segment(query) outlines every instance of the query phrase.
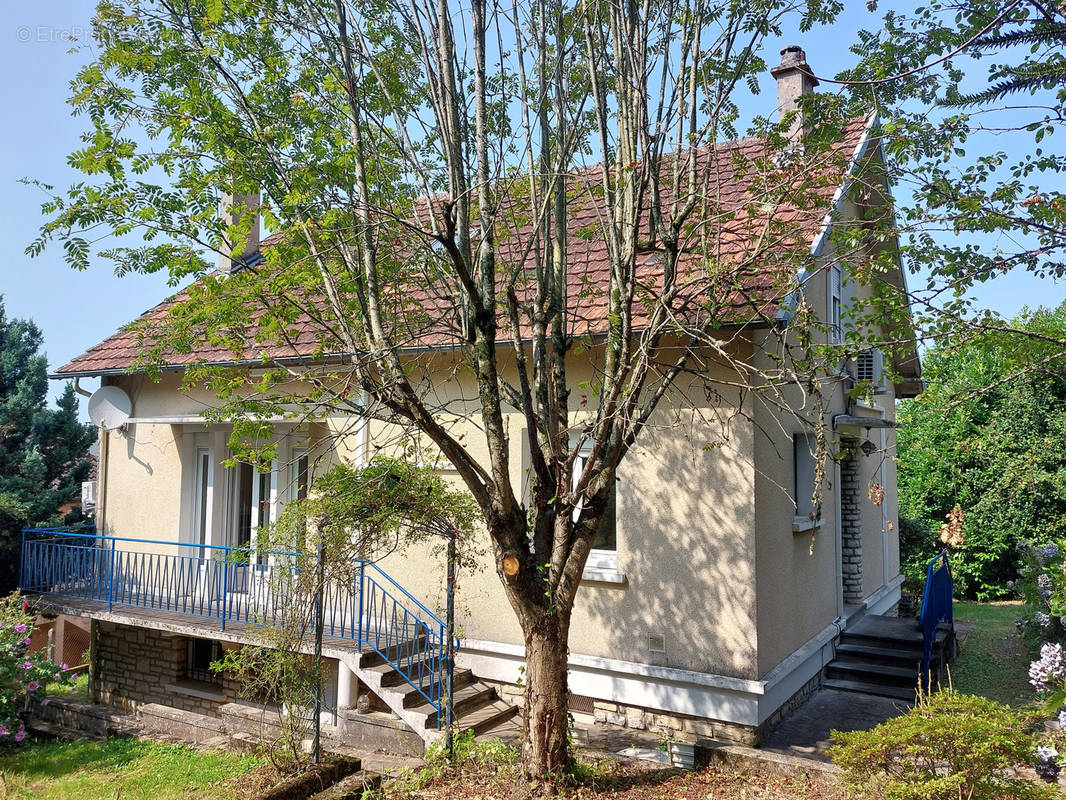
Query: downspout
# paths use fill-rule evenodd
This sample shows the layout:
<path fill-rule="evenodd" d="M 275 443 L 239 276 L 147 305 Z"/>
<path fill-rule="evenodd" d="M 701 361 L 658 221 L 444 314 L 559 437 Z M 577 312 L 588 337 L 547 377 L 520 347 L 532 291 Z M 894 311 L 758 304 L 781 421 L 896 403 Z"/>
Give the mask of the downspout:
<path fill-rule="evenodd" d="M 841 469 L 839 461 L 834 461 L 834 468 L 835 489 L 834 494 L 836 523 L 834 540 L 835 556 L 837 619 L 844 620 L 843 579 L 842 550 L 842 504 L 840 486 L 841 488 Z"/>
<path fill-rule="evenodd" d="M 883 585 L 887 586 L 891 578 L 888 565 L 889 546 L 888 541 L 888 508 L 884 494 L 881 505 L 882 525 L 882 541 Z M 880 431 L 880 454 L 879 481 L 883 490 L 886 484 L 887 433 L 883 427 Z"/>
<path fill-rule="evenodd" d="M 99 449 L 98 475 L 97 479 L 99 484 L 97 494 L 96 523 L 97 535 L 106 535 L 106 514 L 109 443 L 110 431 L 101 426 L 98 433 Z"/>

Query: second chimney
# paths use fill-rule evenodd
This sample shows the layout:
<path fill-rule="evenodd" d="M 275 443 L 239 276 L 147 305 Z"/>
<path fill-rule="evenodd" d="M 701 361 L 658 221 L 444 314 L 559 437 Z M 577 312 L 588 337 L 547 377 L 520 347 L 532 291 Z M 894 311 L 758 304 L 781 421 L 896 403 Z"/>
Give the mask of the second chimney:
<path fill-rule="evenodd" d="M 245 260 L 260 250 L 260 227 L 259 210 L 261 199 L 258 193 L 242 195 L 223 194 L 220 201 L 221 216 L 227 226 L 239 224 L 245 212 L 252 215 L 251 226 L 243 242 L 224 243 L 219 262 L 219 271 L 228 274 L 235 272 L 244 265 Z"/>
<path fill-rule="evenodd" d="M 787 133 L 788 139 L 797 140 L 802 132 L 804 123 L 803 116 L 798 100 L 801 95 L 811 93 L 818 83 L 807 63 L 805 53 L 799 46 L 791 45 L 781 50 L 781 64 L 771 69 L 771 74 L 777 81 L 778 109 L 779 120 L 783 120 L 790 112 L 798 112 L 794 117 Z"/>

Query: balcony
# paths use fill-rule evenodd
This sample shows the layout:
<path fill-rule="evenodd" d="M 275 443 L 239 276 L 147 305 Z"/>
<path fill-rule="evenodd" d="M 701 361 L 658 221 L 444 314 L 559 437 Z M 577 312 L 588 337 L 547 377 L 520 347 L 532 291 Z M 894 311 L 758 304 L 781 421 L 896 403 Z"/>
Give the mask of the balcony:
<path fill-rule="evenodd" d="M 195 623 L 200 636 L 208 624 L 236 641 L 256 642 L 255 629 L 265 627 L 286 629 L 296 627 L 312 641 L 315 623 L 320 617 L 323 637 L 332 647 L 374 653 L 387 663 L 436 711 L 441 711 L 441 678 L 445 660 L 445 623 L 372 562 L 357 559 L 323 573 L 314 554 L 100 536 L 90 528 L 79 531 L 56 529 L 23 530 L 19 582 L 24 593 L 40 595 L 44 603 L 58 611 L 98 616 L 128 609 L 137 624 Z M 321 614 L 313 612 L 320 600 Z"/>

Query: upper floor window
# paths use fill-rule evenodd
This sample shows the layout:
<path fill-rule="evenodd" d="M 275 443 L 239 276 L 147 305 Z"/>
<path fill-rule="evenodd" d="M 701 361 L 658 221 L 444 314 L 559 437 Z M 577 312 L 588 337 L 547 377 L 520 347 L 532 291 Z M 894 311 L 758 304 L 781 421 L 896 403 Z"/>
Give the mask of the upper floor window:
<path fill-rule="evenodd" d="M 829 271 L 829 340 L 831 344 L 839 344 L 843 342 L 842 312 L 842 269 L 834 264 Z"/>

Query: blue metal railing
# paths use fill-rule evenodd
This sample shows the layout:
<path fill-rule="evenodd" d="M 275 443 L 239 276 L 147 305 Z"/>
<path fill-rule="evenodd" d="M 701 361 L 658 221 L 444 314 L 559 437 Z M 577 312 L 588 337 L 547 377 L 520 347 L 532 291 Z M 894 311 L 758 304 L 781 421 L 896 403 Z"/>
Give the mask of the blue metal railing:
<path fill-rule="evenodd" d="M 919 620 L 923 636 L 923 651 L 920 675 L 923 689 L 928 689 L 931 657 L 938 626 L 943 620 L 953 625 L 953 582 L 946 550 L 934 558 L 927 564 L 927 575 Z"/>
<path fill-rule="evenodd" d="M 312 608 L 312 590 L 301 578 L 314 564 L 314 556 L 297 552 L 99 536 L 92 532 L 42 528 L 23 530 L 19 584 L 22 591 L 107 603 L 110 611 L 115 605 L 169 612 L 217 620 L 224 631 L 228 622 L 284 627 L 307 622 L 292 618 L 292 611 Z M 436 711 L 439 728 L 442 708 L 442 676 L 445 664 L 445 623 L 374 563 L 358 559 L 325 581 L 322 592 L 323 634 L 372 648 L 407 681 Z"/>

